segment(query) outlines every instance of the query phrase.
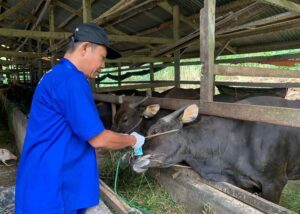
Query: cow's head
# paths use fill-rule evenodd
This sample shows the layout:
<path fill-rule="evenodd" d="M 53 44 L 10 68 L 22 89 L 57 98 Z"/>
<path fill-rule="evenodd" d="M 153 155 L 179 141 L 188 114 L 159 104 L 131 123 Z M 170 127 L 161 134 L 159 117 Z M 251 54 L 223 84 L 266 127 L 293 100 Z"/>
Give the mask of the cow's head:
<path fill-rule="evenodd" d="M 190 105 L 190 106 L 182 108 L 158 120 L 155 124 L 151 126 L 148 132 L 149 140 L 146 141 L 143 148 L 144 155 L 132 161 L 132 166 L 133 170 L 137 172 L 142 172 L 146 171 L 149 167 L 159 167 L 161 168 L 170 166 L 179 162 L 183 160 L 184 155 L 188 152 L 187 141 L 182 131 L 184 123 L 189 123 L 193 121 L 197 118 L 198 114 L 198 105 Z M 151 138 L 154 134 L 155 136 Z M 170 131 L 174 130 L 174 132 Z M 161 133 L 161 135 L 157 135 Z"/>
<path fill-rule="evenodd" d="M 145 102 L 148 97 L 147 97 L 135 103 L 126 102 L 122 103 L 115 117 L 114 124 L 112 128 L 112 130 L 120 132 L 127 133 L 137 130 L 138 126 L 142 123 L 143 118 L 150 118 L 156 115 L 160 108 L 161 107 L 157 104 L 150 105 L 146 107 L 141 107 L 140 105 L 144 102 Z"/>

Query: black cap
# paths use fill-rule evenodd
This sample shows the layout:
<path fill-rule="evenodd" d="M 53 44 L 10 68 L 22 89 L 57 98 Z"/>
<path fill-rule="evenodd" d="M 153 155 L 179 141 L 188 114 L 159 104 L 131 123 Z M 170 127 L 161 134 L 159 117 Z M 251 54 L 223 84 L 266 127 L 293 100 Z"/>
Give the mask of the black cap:
<path fill-rule="evenodd" d="M 71 38 L 76 42 L 89 42 L 105 46 L 107 49 L 107 54 L 106 58 L 111 59 L 116 59 L 122 56 L 121 55 L 121 54 L 112 48 L 111 49 L 107 34 L 103 28 L 94 23 L 85 23 L 80 25 L 75 29 L 75 30 Z"/>

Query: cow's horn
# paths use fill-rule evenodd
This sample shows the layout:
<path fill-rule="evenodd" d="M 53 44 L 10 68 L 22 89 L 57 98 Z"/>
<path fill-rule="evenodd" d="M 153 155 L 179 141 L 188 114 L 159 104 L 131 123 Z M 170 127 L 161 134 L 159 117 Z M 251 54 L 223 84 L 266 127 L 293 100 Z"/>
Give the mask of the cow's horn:
<path fill-rule="evenodd" d="M 137 107 L 146 101 L 149 97 L 147 95 L 146 97 L 139 101 L 135 103 L 131 103 L 130 106 L 130 107 L 135 108 Z"/>
<path fill-rule="evenodd" d="M 181 114 L 188 106 L 184 106 L 170 114 L 162 118 L 162 120 L 163 120 L 168 123 L 169 122 L 170 122 Z"/>

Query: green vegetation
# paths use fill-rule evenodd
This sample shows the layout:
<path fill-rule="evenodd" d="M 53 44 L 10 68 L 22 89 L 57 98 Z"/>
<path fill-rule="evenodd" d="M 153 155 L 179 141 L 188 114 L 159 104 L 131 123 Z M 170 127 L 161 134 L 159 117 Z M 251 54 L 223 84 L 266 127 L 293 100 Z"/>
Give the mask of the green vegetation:
<path fill-rule="evenodd" d="M 118 162 L 122 155 L 122 152 L 111 152 L 102 159 L 100 166 L 101 170 L 101 179 L 106 183 L 113 189 L 115 189 L 120 197 L 127 203 L 131 206 L 140 209 L 143 213 L 147 214 L 154 213 L 161 213 L 172 214 L 170 213 L 183 214 L 188 213 L 183 206 L 173 201 L 168 193 L 152 178 L 147 174 L 138 174 L 133 171 L 129 168 L 127 164 L 121 163 L 118 174 L 116 175 L 117 170 L 118 166 Z M 115 181 L 117 177 L 117 184 Z"/>
<path fill-rule="evenodd" d="M 284 189 L 281 197 L 280 204 L 281 205 L 287 208 L 296 212 L 296 213 L 300 213 L 300 182 L 299 180 L 297 181 L 289 181 L 287 185 L 286 185 Z"/>
<path fill-rule="evenodd" d="M 246 54 L 240 54 L 221 56 L 217 59 L 231 59 L 247 57 L 268 56 L 273 56 L 287 54 L 296 54 L 300 53 L 300 49 L 295 49 L 291 50 L 273 51 L 256 53 Z M 185 66 L 180 66 L 180 76 L 181 80 L 187 80 L 200 81 L 200 71 L 201 67 L 199 63 L 199 65 Z M 295 66 L 279 66 L 267 64 L 255 63 L 240 63 L 238 64 L 223 64 L 225 65 L 245 67 L 252 67 L 269 68 L 300 71 L 300 64 L 295 64 Z M 170 66 L 154 74 L 154 80 L 174 80 L 174 67 Z M 125 81 L 149 81 L 150 74 L 142 76 L 134 76 L 126 79 Z M 188 62 L 199 61 L 199 58 L 195 58 L 193 59 L 186 59 L 180 61 L 182 62 Z M 221 76 L 217 76 L 215 80 L 220 81 L 228 80 L 228 78 Z M 115 84 L 111 85 L 103 84 L 102 83 L 101 87 L 116 86 L 117 82 Z M 112 80 L 107 78 L 102 82 L 115 82 Z M 104 70 L 106 71 L 116 70 L 116 68 L 108 68 Z M 189 85 L 189 87 L 198 87 L 195 85 Z M 129 68 L 127 66 L 121 68 Z M 160 64 L 159 62 L 154 64 Z M 115 72 L 114 75 L 118 75 Z M 140 70 L 135 70 L 138 71 Z"/>

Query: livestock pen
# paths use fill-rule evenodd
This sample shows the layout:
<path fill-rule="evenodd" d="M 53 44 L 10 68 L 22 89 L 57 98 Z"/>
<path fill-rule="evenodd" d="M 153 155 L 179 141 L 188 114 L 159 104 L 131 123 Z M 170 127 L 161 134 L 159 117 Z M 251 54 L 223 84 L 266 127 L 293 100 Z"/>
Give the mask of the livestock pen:
<path fill-rule="evenodd" d="M 185 1 L 173 0 L 111 0 L 107 1 L 93 0 L 60 1 L 42 0 L 37 1 L 25 0 L 9 0 L 0 2 L 1 73 L 3 81 L 2 88 L 22 85 L 22 87 L 34 89 L 43 75 L 47 71 L 62 58 L 70 35 L 76 25 L 85 22 L 93 22 L 102 26 L 107 30 L 113 47 L 121 52 L 123 57 L 116 60 L 107 60 L 107 69 L 90 82 L 96 101 L 120 105 L 123 101 L 136 102 L 143 98 L 139 97 L 107 95 L 122 90 L 141 89 L 146 90 L 149 97 L 142 105 L 159 104 L 161 109 L 176 110 L 186 105 L 197 104 L 200 115 L 214 115 L 220 117 L 300 128 L 299 109 L 232 103 L 215 102 L 214 98 L 216 86 L 235 86 L 235 92 L 243 87 L 262 88 L 279 88 L 284 89 L 300 87 L 298 82 L 288 82 L 224 81 L 223 76 L 271 77 L 299 79 L 299 72 L 286 69 L 262 68 L 243 66 L 232 66 L 233 64 L 250 62 L 285 65 L 296 65 L 300 56 L 296 49 L 300 46 L 299 20 L 300 6 L 298 1 L 278 0 L 247 1 L 229 0 L 190 0 Z M 293 212 L 238 188 L 227 183 L 212 182 L 202 178 L 190 169 L 170 168 L 166 169 L 151 170 L 150 174 L 166 189 L 175 200 L 186 206 L 187 212 L 196 213 L 202 212 L 233 213 L 249 212 L 260 213 L 291 213 Z M 180 88 L 183 84 L 200 88 L 201 99 L 195 100 L 154 97 L 155 91 L 162 87 L 171 87 Z M 25 117 L 17 113 L 15 136 L 21 146 L 24 133 Z M 199 73 L 187 79 L 183 78 L 182 66 L 196 65 Z M 268 56 L 252 56 L 233 57 L 238 54 L 285 50 L 295 49 Z M 176 205 L 171 202 L 170 209 L 156 205 L 155 212 L 173 213 L 177 211 L 183 212 L 178 204 L 174 212 L 171 208 Z M 167 67 L 175 74 L 170 77 L 162 78 L 157 74 Z M 27 95 L 19 91 L 17 102 Z M 296 189 L 298 183 L 290 183 L 291 190 Z M 294 212 L 300 212 L 296 201 Z M 22 103 L 21 108 L 26 108 L 27 102 Z M 111 112 L 116 112 L 113 104 Z"/>

